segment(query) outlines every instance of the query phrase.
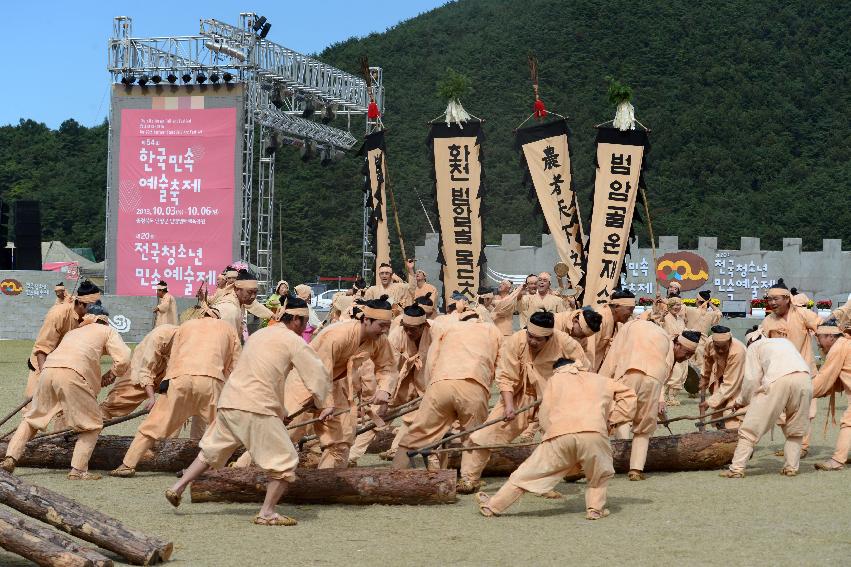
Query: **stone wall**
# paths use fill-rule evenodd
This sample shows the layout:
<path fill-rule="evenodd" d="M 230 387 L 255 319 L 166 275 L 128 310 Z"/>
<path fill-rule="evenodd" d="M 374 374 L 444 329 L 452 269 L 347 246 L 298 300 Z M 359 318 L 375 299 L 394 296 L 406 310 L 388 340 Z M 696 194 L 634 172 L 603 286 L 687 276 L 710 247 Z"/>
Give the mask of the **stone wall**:
<path fill-rule="evenodd" d="M 801 238 L 784 238 L 782 250 L 761 250 L 759 238 L 742 237 L 739 249 L 719 249 L 715 237 L 701 237 L 696 250 L 680 251 L 677 236 L 661 236 L 656 253 L 657 259 L 668 253 L 693 252 L 706 262 L 706 279 L 696 288 L 682 294 L 686 297 L 693 297 L 702 289 L 708 289 L 725 304 L 724 311 L 746 311 L 752 298 L 762 297 L 769 286 L 782 277 L 789 287 L 796 287 L 814 300 L 830 299 L 835 307 L 845 302 L 851 290 L 851 252 L 842 250 L 842 240 L 824 239 L 821 251 L 801 251 Z M 554 243 L 549 235 L 542 235 L 541 246 L 520 245 L 520 235 L 504 234 L 499 245 L 486 245 L 487 268 L 494 272 L 516 275 L 551 271 L 558 259 Z M 635 245 L 626 259 L 627 269 L 622 278 L 623 284 L 640 296 L 653 296 L 659 284 L 654 267 L 652 249 L 643 245 Z M 438 282 L 440 270 L 436 262 L 438 241 L 438 234 L 426 234 L 424 245 L 415 247 L 418 268 L 426 270 L 432 282 Z M 495 281 L 488 281 L 486 285 L 493 285 Z"/>
<path fill-rule="evenodd" d="M 54 286 L 65 277 L 61 272 L 27 271 L 0 271 L 0 334 L 0 339 L 23 339 L 34 340 L 40 328 L 46 313 L 55 302 Z M 102 302 L 110 314 L 110 324 L 119 331 L 126 342 L 137 343 L 151 330 L 153 322 L 152 310 L 156 303 L 156 298 L 153 292 L 151 297 L 124 296 L 104 295 Z M 189 299 L 178 299 L 178 313 L 195 303 L 194 297 Z M 76 282 L 68 279 L 65 284 L 69 291 L 74 289 Z M 17 283 L 13 286 L 9 283 L 13 280 Z M 20 292 L 15 294 L 19 286 Z"/>

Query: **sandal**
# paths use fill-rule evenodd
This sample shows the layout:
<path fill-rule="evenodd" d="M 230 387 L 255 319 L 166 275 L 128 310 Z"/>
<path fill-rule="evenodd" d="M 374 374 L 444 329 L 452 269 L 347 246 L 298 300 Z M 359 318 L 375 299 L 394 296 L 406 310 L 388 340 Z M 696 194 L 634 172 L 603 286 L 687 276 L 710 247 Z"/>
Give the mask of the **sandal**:
<path fill-rule="evenodd" d="M 136 472 L 135 468 L 130 468 L 123 464 L 115 469 L 109 472 L 109 476 L 121 478 L 130 478 L 134 477 Z"/>
<path fill-rule="evenodd" d="M 628 481 L 641 481 L 646 480 L 646 476 L 644 475 L 643 471 L 635 470 L 630 470 L 628 473 Z"/>
<path fill-rule="evenodd" d="M 172 506 L 176 508 L 180 506 L 182 495 L 170 489 L 167 489 L 164 494 L 166 499 Z"/>
<path fill-rule="evenodd" d="M 490 517 L 499 516 L 494 511 L 490 509 L 487 505 L 489 503 L 490 497 L 484 492 L 479 492 L 475 495 L 475 499 L 481 514 L 486 517 Z"/>
<path fill-rule="evenodd" d="M 482 482 L 478 480 L 474 480 L 466 479 L 462 478 L 457 481 L 456 486 L 456 492 L 459 494 L 471 494 L 477 491 L 481 488 Z"/>
<path fill-rule="evenodd" d="M 273 517 L 269 518 L 265 518 L 258 514 L 254 516 L 253 522 L 255 525 L 272 526 L 292 526 L 297 525 L 297 521 L 293 518 L 277 514 Z"/>
<path fill-rule="evenodd" d="M 610 515 L 609 509 L 604 509 L 601 511 L 593 509 L 588 509 L 586 512 L 586 520 L 597 520 L 606 517 Z"/>
<path fill-rule="evenodd" d="M 780 471 L 781 475 L 789 477 L 793 477 L 798 475 L 798 471 L 784 466 Z"/>
<path fill-rule="evenodd" d="M 67 476 L 68 480 L 93 481 L 102 479 L 102 475 L 95 473 L 91 473 L 87 471 L 83 472 L 77 472 L 72 470 Z"/>
<path fill-rule="evenodd" d="M 744 471 L 732 471 L 728 469 L 721 472 L 719 474 L 720 477 L 729 478 L 744 478 L 745 476 Z"/>
<path fill-rule="evenodd" d="M 14 458 L 10 456 L 6 456 L 0 463 L 0 469 L 1 469 L 10 474 L 14 472 L 17 462 Z"/>
<path fill-rule="evenodd" d="M 813 465 L 816 470 L 827 471 L 837 471 L 844 470 L 845 466 L 836 462 L 835 460 L 831 459 L 822 463 L 817 463 Z"/>

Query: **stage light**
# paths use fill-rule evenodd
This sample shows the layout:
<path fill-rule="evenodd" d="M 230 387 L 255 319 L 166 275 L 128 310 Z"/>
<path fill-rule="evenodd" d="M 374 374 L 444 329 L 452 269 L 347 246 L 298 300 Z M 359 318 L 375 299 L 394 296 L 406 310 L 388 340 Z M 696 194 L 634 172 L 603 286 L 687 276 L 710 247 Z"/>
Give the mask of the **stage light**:
<path fill-rule="evenodd" d="M 188 73 L 184 73 L 181 78 L 183 82 L 183 83 L 187 83 L 191 82 L 192 78 L 192 76 Z"/>
<path fill-rule="evenodd" d="M 170 74 L 166 77 L 166 79 L 170 84 L 174 84 L 178 79 L 178 77 L 172 73 L 168 73 Z"/>
<path fill-rule="evenodd" d="M 300 154 L 302 162 L 307 162 L 315 156 L 316 152 L 316 142 L 312 140 L 305 140 L 300 150 Z"/>
<path fill-rule="evenodd" d="M 272 132 L 269 137 L 265 150 L 265 154 L 268 156 L 273 156 L 281 144 L 280 135 L 276 132 Z"/>
<path fill-rule="evenodd" d="M 253 31 L 257 32 L 261 30 L 261 29 L 267 21 L 267 17 L 262 16 L 254 22 L 253 27 Z"/>
<path fill-rule="evenodd" d="M 280 88 L 275 88 L 272 92 L 270 99 L 271 104 L 275 106 L 276 108 L 281 109 L 284 105 L 284 100 Z"/>
<path fill-rule="evenodd" d="M 330 148 L 322 147 L 320 153 L 320 165 L 325 167 L 329 166 L 332 162 L 331 152 Z"/>
<path fill-rule="evenodd" d="M 217 72 L 213 72 L 210 76 L 209 78 L 212 83 L 218 83 L 220 79 L 220 77 Z"/>
<path fill-rule="evenodd" d="M 196 75 L 196 82 L 199 84 L 203 84 L 207 79 L 206 75 L 204 73 L 199 71 Z"/>
<path fill-rule="evenodd" d="M 160 83 L 162 81 L 162 77 L 159 75 L 157 74 L 153 76 L 152 75 L 151 80 L 155 85 Z"/>
<path fill-rule="evenodd" d="M 143 87 L 149 82 L 149 78 L 147 75 L 143 74 L 138 80 L 138 84 Z"/>
<path fill-rule="evenodd" d="M 328 124 L 336 118 L 337 104 L 326 104 L 324 107 L 322 116 L 321 121 L 324 124 Z"/>
<path fill-rule="evenodd" d="M 234 78 L 234 76 L 229 72 L 224 72 L 223 77 L 222 75 L 223 80 L 227 83 L 230 83 Z"/>
<path fill-rule="evenodd" d="M 134 76 L 132 75 L 126 75 L 122 77 L 120 82 L 125 85 L 128 86 L 132 85 L 135 81 L 136 80 Z"/>
<path fill-rule="evenodd" d="M 263 26 L 262 30 L 259 35 L 260 38 L 263 39 L 267 36 L 269 32 L 271 27 L 271 23 L 267 23 Z"/>
<path fill-rule="evenodd" d="M 304 108 L 302 114 L 302 118 L 310 118 L 314 114 L 315 110 L 312 98 L 306 98 L 304 102 Z"/>

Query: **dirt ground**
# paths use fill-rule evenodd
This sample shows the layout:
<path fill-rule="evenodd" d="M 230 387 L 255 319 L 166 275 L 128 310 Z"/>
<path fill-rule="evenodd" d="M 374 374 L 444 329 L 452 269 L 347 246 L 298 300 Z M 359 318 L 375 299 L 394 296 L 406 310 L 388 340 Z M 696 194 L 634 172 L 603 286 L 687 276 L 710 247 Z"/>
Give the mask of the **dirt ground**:
<path fill-rule="evenodd" d="M 175 541 L 174 565 L 201 566 L 264 564 L 323 565 L 351 564 L 418 565 L 433 564 L 498 566 L 625 562 L 636 565 L 666 564 L 705 565 L 788 565 L 847 564 L 851 555 L 851 467 L 839 473 L 815 472 L 813 464 L 830 456 L 837 433 L 835 425 L 824 439 L 822 432 L 827 403 L 821 399 L 811 453 L 802 463 L 800 475 L 792 479 L 778 475 L 782 462 L 772 452 L 783 445 L 779 429 L 759 444 L 745 480 L 722 479 L 713 471 L 649 475 L 647 482 L 629 482 L 620 474 L 609 485 L 610 517 L 593 523 L 584 519 L 583 483 L 558 485 L 567 498 L 557 502 L 527 495 L 503 517 L 486 519 L 478 514 L 471 496 L 462 496 L 456 504 L 435 506 L 279 506 L 280 510 L 299 519 L 299 526 L 286 528 L 256 527 L 250 521 L 258 506 L 245 504 L 192 504 L 187 501 L 175 512 L 161 494 L 174 481 L 171 474 L 143 473 L 131 480 L 109 478 L 89 483 L 67 482 L 64 471 L 21 468 L 15 473 L 29 481 L 61 492 L 137 528 Z M 0 414 L 5 414 L 20 401 L 26 377 L 25 361 L 32 344 L 24 341 L 0 341 Z M 685 400 L 683 406 L 671 409 L 671 416 L 697 413 L 695 400 Z M 13 566 L 29 564 L 0 548 L 0 565 Z M 130 422 L 109 430 L 112 434 L 132 434 L 138 424 Z M 676 434 L 695 430 L 689 420 L 671 424 Z M 373 455 L 360 462 L 366 466 L 387 466 Z M 487 479 L 486 491 L 494 492 L 504 479 Z M 844 411 L 847 400 L 839 398 L 837 413 Z"/>

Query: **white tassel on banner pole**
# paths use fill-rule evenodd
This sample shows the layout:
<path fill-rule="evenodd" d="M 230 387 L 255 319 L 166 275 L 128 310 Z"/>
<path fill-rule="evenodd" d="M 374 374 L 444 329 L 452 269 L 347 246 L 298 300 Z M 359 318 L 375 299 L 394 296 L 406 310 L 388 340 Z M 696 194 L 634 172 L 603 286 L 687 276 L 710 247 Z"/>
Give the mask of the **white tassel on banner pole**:
<path fill-rule="evenodd" d="M 631 130 L 635 130 L 635 122 L 634 107 L 629 101 L 625 101 L 618 104 L 615 117 L 613 121 L 613 126 L 622 131 Z"/>
<path fill-rule="evenodd" d="M 446 123 L 448 127 L 453 122 L 457 123 L 459 127 L 463 129 L 463 122 L 469 121 L 471 117 L 465 110 L 458 99 L 451 99 L 448 104 L 446 110 Z"/>

